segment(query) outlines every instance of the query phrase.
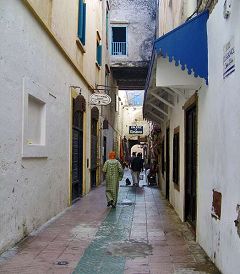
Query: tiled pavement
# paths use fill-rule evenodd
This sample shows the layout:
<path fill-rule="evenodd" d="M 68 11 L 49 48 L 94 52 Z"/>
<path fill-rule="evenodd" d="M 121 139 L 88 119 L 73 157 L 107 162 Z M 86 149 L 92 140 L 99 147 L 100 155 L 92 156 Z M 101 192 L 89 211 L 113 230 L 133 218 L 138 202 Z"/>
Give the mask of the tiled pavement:
<path fill-rule="evenodd" d="M 14 248 L 0 257 L 0 273 L 33 274 L 67 274 L 71 273 L 78 274 L 93 274 L 97 273 L 106 274 L 172 274 L 192 274 L 219 273 L 206 256 L 200 247 L 195 243 L 193 235 L 186 224 L 181 222 L 174 211 L 168 203 L 160 194 L 158 189 L 145 186 L 144 179 L 139 187 L 126 187 L 123 179 L 119 193 L 119 203 L 116 209 L 107 209 L 103 185 L 92 191 L 55 220 L 51 222 L 37 234 L 31 236 Z M 130 175 L 125 172 L 125 176 Z"/>

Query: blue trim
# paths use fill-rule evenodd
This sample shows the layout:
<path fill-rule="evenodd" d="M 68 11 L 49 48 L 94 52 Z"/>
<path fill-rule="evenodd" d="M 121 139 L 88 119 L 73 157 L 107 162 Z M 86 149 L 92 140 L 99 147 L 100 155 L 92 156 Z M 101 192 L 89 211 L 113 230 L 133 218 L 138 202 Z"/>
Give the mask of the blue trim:
<path fill-rule="evenodd" d="M 78 19 L 78 36 L 83 45 L 85 45 L 86 28 L 86 3 L 83 2 L 83 0 L 79 0 L 79 4 Z"/>
<path fill-rule="evenodd" d="M 97 62 L 100 67 L 102 64 L 102 45 L 97 45 Z"/>
<path fill-rule="evenodd" d="M 153 52 L 164 57 L 164 58 L 168 57 L 170 62 L 174 60 L 176 66 L 181 65 L 182 70 L 188 69 L 187 70 L 190 75 L 194 71 L 194 76 L 204 78 L 208 85 L 208 57 L 207 34 L 207 21 L 209 17 L 209 11 L 204 11 L 204 12 L 195 17 L 176 28 L 168 33 L 162 36 L 155 41 L 154 46 Z M 151 72 L 155 57 L 155 54 L 152 55 L 151 65 L 147 81 L 147 88 L 150 80 Z"/>
<path fill-rule="evenodd" d="M 86 3 L 83 3 L 83 23 L 82 36 L 82 40 L 81 40 L 83 44 L 84 45 L 85 45 L 86 39 Z"/>

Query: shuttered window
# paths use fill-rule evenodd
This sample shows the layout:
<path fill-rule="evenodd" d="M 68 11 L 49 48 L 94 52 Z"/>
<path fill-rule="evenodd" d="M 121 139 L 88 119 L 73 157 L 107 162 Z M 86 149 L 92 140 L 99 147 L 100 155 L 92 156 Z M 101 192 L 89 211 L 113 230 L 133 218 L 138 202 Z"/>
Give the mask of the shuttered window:
<path fill-rule="evenodd" d="M 97 63 L 100 67 L 102 64 L 102 45 L 99 44 L 99 42 L 97 42 L 97 47 L 96 52 L 97 50 L 96 55 Z"/>
<path fill-rule="evenodd" d="M 79 4 L 78 21 L 78 37 L 83 45 L 85 45 L 86 35 L 86 3 L 83 2 L 83 0 L 79 0 Z"/>
<path fill-rule="evenodd" d="M 174 130 L 173 145 L 173 182 L 177 185 L 179 185 L 179 162 L 180 158 L 179 147 L 179 127 Z"/>

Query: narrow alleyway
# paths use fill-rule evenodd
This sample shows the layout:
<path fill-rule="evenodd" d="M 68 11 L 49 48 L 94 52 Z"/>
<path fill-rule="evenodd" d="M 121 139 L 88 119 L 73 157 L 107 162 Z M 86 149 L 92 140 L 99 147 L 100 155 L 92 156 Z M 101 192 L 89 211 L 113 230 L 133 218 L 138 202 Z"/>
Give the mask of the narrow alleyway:
<path fill-rule="evenodd" d="M 145 180 L 142 180 L 139 188 L 125 186 L 125 178 L 131 174 L 127 171 L 120 187 L 118 205 L 116 209 L 107 209 L 103 185 L 95 189 L 60 216 L 46 225 L 37 233 L 30 236 L 16 247 L 3 254 L 0 258 L 0 273 L 33 274 L 67 273 L 82 274 L 92 274 L 96 273 L 107 274 L 143 274 L 150 273 L 163 274 L 180 273 L 184 274 L 193 273 L 219 273 L 209 261 L 200 247 L 195 243 L 194 238 L 187 224 L 181 222 L 169 204 L 160 194 L 158 188 L 151 188 L 146 186 Z"/>

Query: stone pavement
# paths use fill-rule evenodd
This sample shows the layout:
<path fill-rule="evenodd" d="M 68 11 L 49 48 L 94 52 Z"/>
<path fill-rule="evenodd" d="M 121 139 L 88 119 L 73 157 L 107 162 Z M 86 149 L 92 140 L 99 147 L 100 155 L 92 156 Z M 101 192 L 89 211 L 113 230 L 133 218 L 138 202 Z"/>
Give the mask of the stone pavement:
<path fill-rule="evenodd" d="M 125 177 L 121 183 L 117 209 L 106 208 L 105 187 L 101 186 L 92 191 L 57 218 L 45 225 L 41 230 L 27 238 L 14 248 L 3 254 L 0 258 L 0 273 L 33 274 L 93 274 L 97 273 L 106 274 L 173 274 L 198 274 L 215 273 L 220 273 L 209 260 L 199 245 L 195 243 L 193 235 L 186 223 L 182 223 L 170 205 L 161 195 L 157 188 L 150 188 L 145 185 L 145 180 L 141 181 L 140 187 L 125 186 L 125 178 L 130 176 L 129 172 L 125 172 Z"/>

